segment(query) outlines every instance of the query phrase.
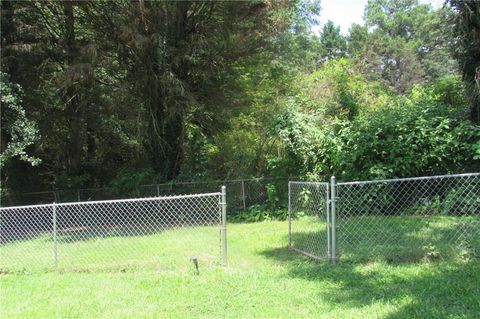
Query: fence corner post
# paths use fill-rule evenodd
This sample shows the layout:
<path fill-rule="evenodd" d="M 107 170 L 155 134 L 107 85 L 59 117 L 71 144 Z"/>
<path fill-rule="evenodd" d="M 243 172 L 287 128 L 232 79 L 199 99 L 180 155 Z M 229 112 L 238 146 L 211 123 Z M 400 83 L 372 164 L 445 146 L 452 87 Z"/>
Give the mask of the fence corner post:
<path fill-rule="evenodd" d="M 291 211 L 291 184 L 289 180 L 288 182 L 288 248 L 290 249 L 292 244 L 291 227 L 291 218 L 292 220 Z"/>
<path fill-rule="evenodd" d="M 227 235 L 226 214 L 227 205 L 226 196 L 226 186 L 222 186 L 221 189 L 221 203 L 220 201 L 221 209 L 221 220 L 222 224 L 221 227 L 221 237 L 222 257 L 222 262 L 224 266 L 227 266 Z"/>
<path fill-rule="evenodd" d="M 330 209 L 331 219 L 330 217 L 331 225 L 331 261 L 333 265 L 335 265 L 337 257 L 336 250 L 337 239 L 336 238 L 336 180 L 335 176 L 331 176 L 330 187 Z"/>
<path fill-rule="evenodd" d="M 52 235 L 53 239 L 53 253 L 54 265 L 54 269 L 57 270 L 58 268 L 58 261 L 57 242 L 58 233 L 57 228 L 57 206 L 55 202 L 52 205 L 52 217 L 53 231 Z"/>

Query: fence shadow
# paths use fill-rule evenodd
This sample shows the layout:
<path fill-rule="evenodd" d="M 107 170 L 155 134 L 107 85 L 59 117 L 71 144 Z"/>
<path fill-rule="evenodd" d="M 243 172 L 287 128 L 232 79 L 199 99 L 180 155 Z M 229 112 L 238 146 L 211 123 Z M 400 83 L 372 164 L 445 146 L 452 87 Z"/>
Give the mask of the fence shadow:
<path fill-rule="evenodd" d="M 326 258 L 328 253 L 327 246 L 327 234 L 326 229 L 322 227 L 323 228 L 317 231 L 313 231 L 293 232 L 291 237 L 292 243 L 292 247 L 303 251 L 309 254 L 311 254 L 320 258 Z"/>
<path fill-rule="evenodd" d="M 58 241 L 60 243 L 69 243 L 81 241 L 85 241 L 102 238 L 121 237 L 135 237 L 148 236 L 162 233 L 163 232 L 181 229 L 186 229 L 194 227 L 201 227 L 218 226 L 218 224 L 211 223 L 175 225 L 159 223 L 153 224 L 118 225 L 111 225 L 102 227 L 90 226 L 85 226 L 73 227 L 64 229 L 59 232 Z"/>
<path fill-rule="evenodd" d="M 158 234 L 168 231 L 198 227 L 218 226 L 218 224 L 213 223 L 174 225 L 162 223 L 153 224 L 118 224 L 98 226 L 92 225 L 80 225 L 67 227 L 58 230 L 57 243 L 70 243 L 87 241 L 97 239 L 103 239 L 117 237 L 125 237 L 123 238 L 148 236 Z M 0 245 L 5 245 L 33 241 L 40 239 L 49 242 L 53 241 L 53 234 L 51 230 L 30 230 L 29 232 L 25 231 L 18 231 L 14 233 L 5 233 L 0 239 Z"/>
<path fill-rule="evenodd" d="M 265 250 L 259 254 L 272 259 L 286 266 L 288 277 L 310 281 L 318 283 L 318 297 L 329 301 L 340 309 L 369 307 L 381 302 L 387 304 L 394 304 L 409 297 L 409 302 L 384 317 L 390 319 L 418 317 L 422 318 L 447 317 L 461 314 L 467 318 L 477 318 L 480 314 L 480 305 L 476 299 L 478 295 L 478 284 L 480 280 L 480 262 L 475 261 L 467 263 L 433 263 L 427 264 L 419 271 L 415 271 L 412 265 L 402 264 L 386 268 L 376 267 L 374 263 L 364 269 L 353 263 L 342 262 L 334 266 L 326 262 L 319 262 L 300 255 L 284 247 Z M 471 283 L 465 286 L 465 280 Z"/>
<path fill-rule="evenodd" d="M 433 259 L 450 259 L 458 257 L 462 253 L 471 253 L 480 255 L 480 217 L 469 216 L 465 217 L 437 216 L 427 218 L 411 216 L 363 216 L 340 220 L 337 225 L 337 253 L 344 261 L 357 262 L 382 261 L 392 263 L 414 263 L 422 261 L 426 258 Z M 318 231 L 292 231 L 292 246 L 319 257 L 325 257 L 327 253 L 327 237 L 325 229 L 319 224 Z"/>
<path fill-rule="evenodd" d="M 480 252 L 480 218 L 472 217 L 464 218 L 458 217 L 438 216 L 429 218 L 405 216 L 375 217 L 352 218 L 339 224 L 337 240 L 339 254 L 346 260 L 361 262 L 365 261 L 380 260 L 395 263 L 405 263 L 418 262 L 425 258 L 451 259 L 459 255 L 461 249 L 468 249 Z"/>
<path fill-rule="evenodd" d="M 329 301 L 341 309 L 370 307 L 380 302 L 386 304 L 396 304 L 408 297 L 409 303 L 403 303 L 384 317 L 389 319 L 408 318 L 414 317 L 421 318 L 447 317 L 461 314 L 467 318 L 480 318 L 480 304 L 478 300 L 480 277 L 480 219 L 472 216 L 467 218 L 436 216 L 418 221 L 417 217 L 398 217 L 394 216 L 380 217 L 356 218 L 341 221 L 337 230 L 340 261 L 336 266 L 332 266 L 328 260 L 318 262 L 297 253 L 285 247 L 263 250 L 260 254 L 284 265 L 287 269 L 287 276 L 319 283 L 318 297 Z M 323 249 L 311 248 L 313 238 L 326 236 L 324 231 L 304 231 L 291 234 L 294 244 L 310 253 L 322 257 Z M 459 257 L 469 249 L 471 262 L 459 262 Z"/>
<path fill-rule="evenodd" d="M 127 237 L 146 236 L 160 233 L 166 230 L 160 226 L 152 227 L 145 227 L 145 225 L 111 225 L 106 227 L 90 226 L 83 226 L 73 227 L 61 230 L 58 235 L 58 243 L 70 243 L 82 241 L 88 241 L 94 239 L 117 237 Z"/>

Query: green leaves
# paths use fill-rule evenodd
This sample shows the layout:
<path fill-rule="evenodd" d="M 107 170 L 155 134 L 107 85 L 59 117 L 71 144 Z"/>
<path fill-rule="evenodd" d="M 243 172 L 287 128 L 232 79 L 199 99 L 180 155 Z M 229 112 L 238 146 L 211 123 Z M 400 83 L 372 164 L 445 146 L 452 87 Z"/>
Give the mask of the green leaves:
<path fill-rule="evenodd" d="M 476 143 L 472 145 L 473 150 L 475 154 L 473 158 L 476 160 L 480 160 L 480 138 Z"/>
<path fill-rule="evenodd" d="M 2 152 L 0 155 L 0 168 L 5 166 L 8 160 L 12 158 L 16 158 L 29 163 L 33 166 L 40 164 L 40 159 L 27 153 L 27 149 L 39 139 L 39 133 L 35 122 L 27 118 L 25 110 L 21 105 L 23 92 L 21 87 L 17 84 L 11 83 L 6 73 L 0 72 L 0 98 L 2 110 L 2 139 L 6 137 L 6 142 L 2 141 L 2 143 L 6 143 L 4 150 L 2 144 Z"/>
<path fill-rule="evenodd" d="M 414 176 L 454 172 L 475 171 L 480 170 L 479 147 L 480 128 L 472 124 L 466 117 L 466 104 L 460 79 L 454 77 L 442 79 L 430 85 L 414 86 L 409 96 L 386 94 L 375 96 L 375 90 L 369 91 L 372 85 L 361 77 L 347 77 L 349 69 L 341 66 L 350 64 L 340 61 L 329 61 L 322 71 L 312 74 L 313 87 L 322 83 L 329 83 L 329 87 L 322 84 L 322 93 L 319 97 L 310 93 L 311 101 L 305 100 L 299 97 L 291 99 L 285 112 L 279 116 L 276 126 L 276 132 L 288 150 L 290 156 L 300 168 L 299 173 L 323 177 L 333 174 L 344 180 Z M 344 113 L 353 107 L 357 108 L 354 114 Z M 365 96 L 371 95 L 369 101 Z M 346 100 L 344 93 L 349 95 Z"/>
<path fill-rule="evenodd" d="M 452 10 L 446 7 L 434 10 L 430 5 L 420 3 L 416 0 L 369 0 L 365 10 L 365 29 L 357 25 L 352 26 L 349 42 L 349 53 L 358 58 L 360 71 L 370 78 L 381 79 L 400 94 L 408 93 L 414 85 L 436 79 L 442 76 L 457 72 L 457 67 L 449 47 L 455 42 L 450 30 L 449 20 Z"/>
<path fill-rule="evenodd" d="M 462 71 L 465 82 L 467 86 L 467 91 L 470 102 L 470 119 L 476 123 L 480 123 L 480 86 L 479 82 L 480 68 L 480 2 L 476 1 L 472 1 L 450 0 L 449 2 L 456 12 L 454 19 L 454 27 L 456 38 L 454 50 L 459 65 Z"/>
<path fill-rule="evenodd" d="M 404 108 L 400 105 L 394 108 L 364 115 L 347 124 L 349 129 L 340 131 L 336 138 L 345 146 L 339 151 L 332 154 L 334 162 L 333 166 L 341 169 L 341 174 L 347 179 L 381 178 L 401 176 L 410 176 L 461 171 L 478 169 L 478 164 L 474 160 L 474 155 L 471 149 L 471 144 L 480 133 L 480 129 L 467 121 L 453 118 L 439 105 L 435 103 L 422 103 L 418 101 L 413 107 Z"/>
<path fill-rule="evenodd" d="M 336 58 L 345 56 L 347 49 L 347 45 L 345 37 L 341 35 L 339 26 L 335 26 L 333 22 L 329 20 L 323 27 L 322 32 L 320 39 L 321 47 L 321 55 L 324 60 L 332 58 Z"/>

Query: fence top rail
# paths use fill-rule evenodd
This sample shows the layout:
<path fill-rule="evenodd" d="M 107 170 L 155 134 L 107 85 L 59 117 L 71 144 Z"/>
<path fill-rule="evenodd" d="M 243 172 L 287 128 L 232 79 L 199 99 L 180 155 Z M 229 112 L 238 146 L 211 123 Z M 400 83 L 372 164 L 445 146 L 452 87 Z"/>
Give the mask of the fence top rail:
<path fill-rule="evenodd" d="M 288 177 L 258 177 L 254 178 L 237 179 L 227 180 L 221 180 L 201 181 L 197 181 L 175 182 L 169 182 L 165 183 L 153 184 L 141 185 L 140 187 L 160 186 L 181 185 L 201 184 L 220 183 L 245 182 L 253 181 L 272 180 L 277 180 L 288 179 Z"/>
<path fill-rule="evenodd" d="M 342 182 L 338 182 L 337 185 L 359 185 L 363 184 L 386 183 L 394 182 L 413 181 L 423 180 L 440 179 L 457 178 L 466 177 L 475 177 L 480 176 L 480 173 L 466 173 L 464 174 L 441 175 L 432 176 L 414 177 L 405 178 L 389 179 L 384 179 L 364 181 Z"/>
<path fill-rule="evenodd" d="M 328 186 L 329 184 L 330 183 L 324 182 L 320 182 L 302 181 L 289 181 L 289 184 L 300 184 L 307 185 Z"/>
<path fill-rule="evenodd" d="M 288 179 L 288 177 L 255 177 L 257 178 L 252 178 L 225 180 L 198 181 L 187 181 L 169 182 L 165 183 L 149 184 L 139 185 L 140 188 L 145 187 L 169 186 L 184 185 L 208 184 L 221 183 L 246 182 L 254 181 L 271 180 L 277 180 Z M 81 192 L 83 191 L 108 190 L 115 190 L 111 187 L 97 187 L 95 188 L 82 188 L 77 190 Z"/>
<path fill-rule="evenodd" d="M 0 207 L 0 212 L 11 210 L 25 209 L 36 208 L 43 208 L 55 205 L 56 206 L 65 206 L 88 205 L 102 204 L 117 203 L 142 202 L 156 200 L 172 200 L 179 199 L 196 198 L 205 197 L 220 196 L 223 194 L 220 192 L 216 192 L 212 193 L 193 194 L 185 195 L 164 196 L 156 197 L 137 198 L 127 199 L 110 200 L 96 201 L 73 202 L 63 203 L 56 203 L 36 205 L 15 206 L 5 207 Z"/>
<path fill-rule="evenodd" d="M 29 195 L 38 195 L 49 194 L 53 194 L 57 191 L 40 191 L 36 192 L 29 192 L 18 194 L 14 195 L 16 196 Z"/>

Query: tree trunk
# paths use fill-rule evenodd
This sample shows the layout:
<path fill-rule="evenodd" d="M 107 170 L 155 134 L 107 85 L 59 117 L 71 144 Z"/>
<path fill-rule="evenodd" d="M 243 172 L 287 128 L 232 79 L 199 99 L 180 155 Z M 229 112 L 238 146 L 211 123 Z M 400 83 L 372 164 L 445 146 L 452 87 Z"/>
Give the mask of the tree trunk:
<path fill-rule="evenodd" d="M 143 30 L 151 39 L 155 32 L 160 32 L 160 38 L 166 37 L 167 51 L 162 60 L 155 44 L 151 43 L 152 47 L 148 51 L 148 56 L 143 60 L 147 63 L 148 85 L 148 100 L 147 104 L 150 115 L 149 126 L 149 139 L 147 147 L 154 171 L 160 174 L 162 179 L 167 180 L 173 179 L 179 174 L 184 154 L 183 150 L 186 100 L 176 94 L 171 87 L 161 83 L 163 77 L 170 73 L 174 75 L 177 80 L 184 81 L 188 73 L 188 67 L 185 57 L 187 30 L 187 14 L 190 6 L 190 2 L 177 2 L 168 5 L 173 5 L 173 11 L 166 30 L 155 30 L 151 27 Z M 171 97 L 174 93 L 176 95 L 175 100 Z M 143 6 L 139 6 L 139 10 L 144 10 Z M 146 25 L 144 20 L 141 25 Z"/>
<path fill-rule="evenodd" d="M 78 175 L 80 170 L 82 143 L 82 109 L 78 97 L 78 92 L 73 79 L 74 69 L 77 56 L 77 52 L 75 36 L 74 16 L 73 5 L 71 1 L 63 1 L 65 20 L 65 41 L 67 56 L 67 67 L 66 71 L 67 75 L 67 79 L 66 88 L 64 94 L 65 108 L 65 112 L 67 120 L 68 130 L 68 137 L 66 150 L 67 152 L 67 173 L 72 176 Z"/>

